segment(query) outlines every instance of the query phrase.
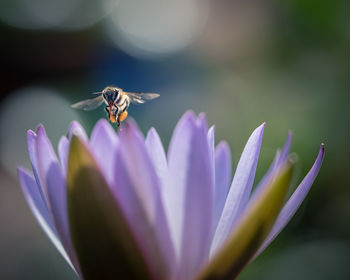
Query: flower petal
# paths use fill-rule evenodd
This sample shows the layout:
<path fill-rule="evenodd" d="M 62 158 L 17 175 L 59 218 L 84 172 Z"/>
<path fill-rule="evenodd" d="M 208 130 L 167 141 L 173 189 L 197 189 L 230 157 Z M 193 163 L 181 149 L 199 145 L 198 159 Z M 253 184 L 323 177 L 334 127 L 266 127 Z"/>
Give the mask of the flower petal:
<path fill-rule="evenodd" d="M 232 174 L 232 165 L 230 149 L 226 142 L 220 142 L 217 147 L 215 151 L 215 195 L 214 212 L 214 216 L 213 229 L 215 230 L 222 213 L 228 193 L 230 187 L 230 183 Z"/>
<path fill-rule="evenodd" d="M 150 266 L 157 279 L 169 279 L 175 268 L 175 254 L 165 214 L 164 207 L 162 203 L 160 188 L 160 183 L 151 159 L 146 148 L 143 137 L 134 123 L 128 122 L 120 133 L 120 147 L 116 155 L 114 185 L 114 191 L 141 248 L 148 261 Z"/>
<path fill-rule="evenodd" d="M 215 181 L 215 146 L 215 126 L 211 126 L 208 132 L 208 139 L 209 149 L 210 159 L 212 164 L 212 168 L 214 176 L 214 183 Z"/>
<path fill-rule="evenodd" d="M 235 279 L 251 258 L 259 247 L 270 230 L 282 206 L 284 198 L 288 190 L 292 177 L 293 163 L 288 161 L 277 172 L 278 176 L 274 176 L 274 180 L 267 182 L 268 186 L 264 188 L 260 194 L 250 201 L 243 214 L 240 218 L 233 232 L 221 250 L 217 253 L 209 264 L 196 279 L 200 280 L 215 279 L 221 280 L 226 279 Z"/>
<path fill-rule="evenodd" d="M 270 244 L 283 229 L 294 215 L 305 198 L 311 187 L 321 167 L 324 156 L 324 145 L 322 144 L 316 160 L 314 164 L 306 176 L 294 192 L 281 211 L 270 233 L 254 257 L 254 259 Z"/>
<path fill-rule="evenodd" d="M 78 264 L 72 244 L 70 237 L 70 232 L 68 223 L 67 206 L 67 193 L 65 179 L 52 146 L 47 136 L 43 127 L 39 126 L 37 133 L 37 142 L 36 142 L 38 166 L 40 180 L 42 183 L 43 187 L 47 192 L 49 204 L 49 209 L 51 210 L 55 226 L 61 241 L 74 266 L 78 273 L 79 269 Z"/>
<path fill-rule="evenodd" d="M 90 143 L 91 149 L 98 164 L 101 170 L 105 176 L 108 183 L 111 184 L 113 183 L 114 174 L 115 170 L 114 165 L 115 157 L 115 153 L 118 143 L 118 139 L 117 135 L 112 127 L 106 119 L 101 119 L 95 126 L 91 134 Z"/>
<path fill-rule="evenodd" d="M 73 121 L 70 125 L 68 133 L 68 139 L 71 140 L 72 136 L 75 135 L 79 136 L 80 138 L 86 142 L 88 142 L 88 137 L 86 133 L 84 128 L 81 126 L 79 122 L 75 121 Z"/>
<path fill-rule="evenodd" d="M 45 205 L 49 210 L 48 197 L 47 192 L 44 190 L 41 181 L 40 181 L 38 168 L 37 155 L 36 140 L 37 136 L 36 133 L 31 130 L 28 130 L 27 135 L 27 143 L 29 156 L 34 176 L 38 186 L 38 189 L 42 199 L 45 204 Z"/>
<path fill-rule="evenodd" d="M 157 132 L 154 128 L 151 128 L 148 132 L 145 142 L 146 147 L 150 157 L 152 160 L 157 174 L 160 181 L 161 182 L 163 183 L 167 175 L 168 166 L 167 165 L 167 161 L 163 145 L 159 136 Z"/>
<path fill-rule="evenodd" d="M 212 237 L 211 227 L 213 211 L 213 176 L 212 163 L 210 159 L 209 146 L 207 136 L 207 125 L 204 115 L 201 115 L 197 121 L 193 112 L 187 112 L 181 119 L 176 127 L 169 147 L 168 158 L 169 174 L 166 187 L 164 191 L 164 199 L 168 217 L 176 247 L 177 255 L 181 262 L 179 268 L 178 279 L 190 279 L 208 259 L 209 242 Z"/>
<path fill-rule="evenodd" d="M 212 155 L 212 157 L 214 157 L 215 149 L 215 126 L 213 126 L 215 125 L 211 126 L 208 132 L 208 140 L 210 152 Z"/>
<path fill-rule="evenodd" d="M 179 279 L 193 279 L 193 277 L 201 268 L 205 264 L 209 261 L 210 242 L 212 238 L 212 229 L 214 198 L 214 180 L 213 167 L 210 154 L 207 133 L 207 124 L 204 115 L 200 115 L 193 128 L 189 144 L 191 148 L 187 155 L 188 164 L 185 170 L 181 171 L 185 174 L 185 184 L 184 189 L 185 193 L 184 206 L 184 213 L 181 245 L 180 260 Z M 181 170 L 172 170 L 176 174 Z"/>
<path fill-rule="evenodd" d="M 209 152 L 212 169 L 214 186 L 214 196 L 216 196 L 216 173 L 215 154 L 215 125 L 211 126 L 208 132 L 208 136 Z M 216 197 L 214 200 L 214 216 L 212 226 L 213 226 L 212 233 L 215 233 L 215 228 L 217 224 L 215 221 L 215 217 Z"/>
<path fill-rule="evenodd" d="M 285 161 L 288 157 L 290 150 L 291 143 L 292 139 L 292 133 L 293 132 L 289 131 L 287 137 L 287 138 L 282 150 L 280 159 L 279 160 L 280 163 Z"/>
<path fill-rule="evenodd" d="M 58 152 L 60 160 L 61 168 L 64 175 L 66 178 L 68 160 L 69 146 L 69 142 L 67 138 L 68 137 L 62 136 L 58 144 Z"/>
<path fill-rule="evenodd" d="M 120 208 L 104 178 L 98 169 L 97 164 L 94 160 L 88 149 L 78 137 L 72 136 L 68 165 L 68 172 L 67 176 L 68 188 L 68 198 L 69 220 L 72 238 L 78 257 L 84 279 L 151 279 L 152 277 L 139 248 Z"/>
<path fill-rule="evenodd" d="M 194 112 L 190 111 L 185 113 L 178 123 L 176 127 L 169 146 L 168 157 L 168 164 L 169 172 L 166 181 L 166 185 L 162 192 L 164 204 L 169 225 L 177 256 L 179 257 L 180 253 L 181 241 L 183 226 L 185 198 L 185 190 L 187 175 L 187 170 L 190 165 L 188 159 L 191 148 L 192 150 L 191 141 L 192 134 L 195 127 L 195 117 Z"/>
<path fill-rule="evenodd" d="M 34 178 L 25 168 L 19 167 L 18 172 L 19 181 L 26 199 L 34 216 L 50 240 L 68 263 L 74 269 L 68 256 L 60 241 L 55 228 L 52 218 L 39 190 L 39 188 Z"/>
<path fill-rule="evenodd" d="M 248 201 L 253 183 L 262 140 L 265 124 L 265 122 L 255 130 L 250 137 L 244 149 L 238 164 L 236 170 L 229 192 L 224 208 L 215 233 L 213 243 L 212 242 L 211 254 L 214 254 L 226 240 L 230 234 L 234 225 L 244 209 Z"/>

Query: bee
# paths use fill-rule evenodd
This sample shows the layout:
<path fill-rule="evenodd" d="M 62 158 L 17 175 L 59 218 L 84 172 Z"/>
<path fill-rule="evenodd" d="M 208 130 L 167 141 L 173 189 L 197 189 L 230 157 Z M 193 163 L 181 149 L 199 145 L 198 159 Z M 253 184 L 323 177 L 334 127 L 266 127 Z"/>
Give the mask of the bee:
<path fill-rule="evenodd" d="M 120 88 L 112 86 L 107 86 L 100 92 L 92 93 L 99 96 L 92 98 L 75 103 L 70 107 L 77 109 L 88 111 L 96 109 L 104 103 L 106 105 L 105 109 L 108 118 L 112 123 L 116 123 L 118 127 L 126 119 L 128 115 L 127 111 L 131 103 L 138 104 L 142 104 L 149 100 L 159 97 L 159 94 L 153 93 L 148 93 L 128 92 L 124 91 Z"/>

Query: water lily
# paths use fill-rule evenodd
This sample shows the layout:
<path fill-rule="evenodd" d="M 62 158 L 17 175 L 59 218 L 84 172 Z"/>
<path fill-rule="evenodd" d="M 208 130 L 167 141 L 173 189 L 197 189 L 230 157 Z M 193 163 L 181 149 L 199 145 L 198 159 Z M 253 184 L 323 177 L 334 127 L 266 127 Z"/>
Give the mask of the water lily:
<path fill-rule="evenodd" d="M 33 173 L 22 167 L 18 168 L 19 179 L 30 208 L 41 226 L 58 250 L 81 279 L 234 279 L 248 263 L 255 259 L 274 239 L 292 217 L 306 196 L 319 171 L 324 155 L 324 148 L 322 144 L 315 162 L 306 176 L 288 199 L 285 198 L 292 176 L 294 161 L 288 156 L 291 140 L 290 133 L 283 148 L 277 151 L 275 158 L 266 174 L 253 191 L 252 190 L 265 124 L 255 129 L 248 140 L 231 181 L 231 156 L 227 142 L 220 142 L 215 148 L 214 127 L 208 128 L 203 113 L 197 118 L 193 112 L 188 112 L 181 119 L 174 130 L 167 156 L 156 130 L 152 128 L 144 138 L 134 122 L 128 122 L 117 134 L 107 120 L 100 120 L 94 128 L 89 139 L 84 130 L 76 121 L 71 124 L 67 138 L 63 136 L 59 141 L 57 157 L 43 126 L 39 126 L 36 132 L 28 131 L 28 147 Z"/>

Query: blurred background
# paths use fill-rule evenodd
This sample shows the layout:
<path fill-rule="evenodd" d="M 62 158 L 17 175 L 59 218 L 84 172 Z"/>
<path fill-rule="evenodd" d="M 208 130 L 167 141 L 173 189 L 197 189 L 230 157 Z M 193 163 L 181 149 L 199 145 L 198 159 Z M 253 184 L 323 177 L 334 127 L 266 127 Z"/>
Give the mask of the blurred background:
<path fill-rule="evenodd" d="M 66 134 L 70 121 L 79 120 L 89 133 L 99 118 L 106 117 L 103 109 L 92 112 L 73 111 L 70 105 L 111 84 L 130 91 L 160 92 L 161 98 L 142 106 L 132 106 L 129 112 L 144 133 L 153 125 L 158 131 L 166 147 L 177 120 L 188 108 L 197 112 L 206 112 L 209 123 L 216 125 L 216 142 L 225 138 L 231 147 L 234 167 L 252 130 L 263 122 L 267 122 L 257 173 L 256 182 L 262 177 L 273 157 L 276 149 L 282 145 L 290 128 L 294 135 L 292 149 L 299 157 L 295 181 L 295 186 L 307 172 L 315 159 L 321 142 L 326 144 L 326 156 L 320 173 L 309 195 L 289 225 L 260 257 L 246 268 L 240 279 L 350 279 L 350 196 L 349 175 L 350 97 L 350 2 L 346 0 L 323 1 L 319 0 L 258 1 L 251 0 L 51 0 L 0 0 L 0 75 L 1 79 L 0 106 L 0 279 L 76 279 L 74 274 L 41 230 L 31 213 L 23 196 L 16 175 L 16 165 L 29 166 L 26 144 L 26 129 L 35 129 L 39 123 L 44 124 L 51 139 L 56 146 L 60 136 Z"/>

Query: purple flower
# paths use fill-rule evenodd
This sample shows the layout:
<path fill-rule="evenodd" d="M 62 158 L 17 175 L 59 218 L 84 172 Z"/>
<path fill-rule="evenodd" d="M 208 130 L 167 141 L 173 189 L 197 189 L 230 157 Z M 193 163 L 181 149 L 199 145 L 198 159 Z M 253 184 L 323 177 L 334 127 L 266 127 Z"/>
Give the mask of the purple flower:
<path fill-rule="evenodd" d="M 187 112 L 177 125 L 171 140 L 167 156 L 156 130 L 152 128 L 145 139 L 133 122 L 129 122 L 117 135 L 107 120 L 100 120 L 96 125 L 89 140 L 84 130 L 78 123 L 73 122 L 69 130 L 68 137 L 62 136 L 58 146 L 58 158 L 41 125 L 36 132 L 28 131 L 28 149 L 34 175 L 22 167 L 18 168 L 19 179 L 26 198 L 34 215 L 50 239 L 81 279 L 234 279 L 245 266 L 259 255 L 273 240 L 293 216 L 307 194 L 320 168 L 324 154 L 323 144 L 312 168 L 288 200 L 283 204 L 292 176 L 293 160 L 288 157 L 291 140 L 290 133 L 283 148 L 277 151 L 275 158 L 266 174 L 254 190 L 252 188 L 264 130 L 265 123 L 254 130 L 244 148 L 231 183 L 231 157 L 228 145 L 224 141 L 214 146 L 214 126 L 208 130 L 206 119 L 201 113 L 198 118 L 191 112 Z"/>

